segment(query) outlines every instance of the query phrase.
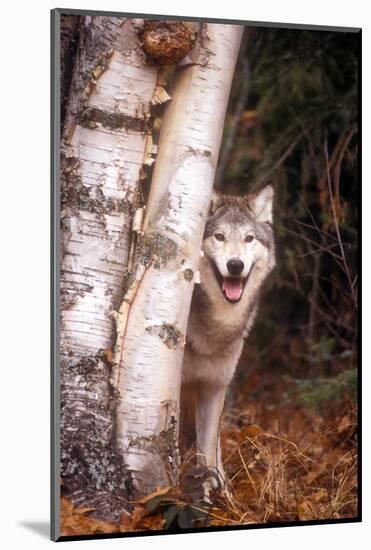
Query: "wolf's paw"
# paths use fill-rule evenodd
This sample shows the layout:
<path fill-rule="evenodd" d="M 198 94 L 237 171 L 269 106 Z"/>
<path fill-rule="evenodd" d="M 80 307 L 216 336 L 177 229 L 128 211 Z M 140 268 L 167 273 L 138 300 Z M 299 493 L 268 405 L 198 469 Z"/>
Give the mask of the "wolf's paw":
<path fill-rule="evenodd" d="M 210 496 L 212 492 L 219 492 L 223 494 L 228 500 L 231 500 L 232 496 L 229 485 L 229 481 L 224 471 L 225 470 L 219 470 L 215 468 L 208 468 L 208 476 L 203 484 L 204 492 L 204 497 L 206 501 L 210 501 Z"/>

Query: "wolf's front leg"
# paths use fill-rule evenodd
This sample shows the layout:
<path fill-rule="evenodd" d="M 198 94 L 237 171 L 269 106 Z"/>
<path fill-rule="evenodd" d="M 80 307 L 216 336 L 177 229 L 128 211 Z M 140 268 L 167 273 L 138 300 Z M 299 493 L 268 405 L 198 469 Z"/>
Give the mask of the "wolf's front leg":
<path fill-rule="evenodd" d="M 224 404 L 226 388 L 223 386 L 211 385 L 203 383 L 197 387 L 196 402 L 196 432 L 198 449 L 207 467 L 216 473 L 220 482 L 222 487 L 224 487 L 226 479 L 222 463 L 220 440 L 220 425 Z"/>

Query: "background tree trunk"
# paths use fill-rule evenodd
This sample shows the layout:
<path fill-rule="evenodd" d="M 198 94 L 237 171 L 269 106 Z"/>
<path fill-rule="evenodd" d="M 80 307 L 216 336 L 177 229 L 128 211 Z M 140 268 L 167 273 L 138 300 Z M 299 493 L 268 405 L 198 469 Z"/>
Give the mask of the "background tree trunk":
<path fill-rule="evenodd" d="M 151 103 L 156 87 L 157 69 L 147 63 L 140 47 L 133 20 L 113 17 L 81 17 L 79 46 L 76 59 L 61 148 L 61 190 L 62 258 L 60 282 L 61 294 L 61 320 L 60 339 L 61 361 L 61 470 L 63 482 L 62 490 L 79 506 L 93 506 L 100 517 L 112 520 L 125 508 L 127 491 L 130 483 L 121 454 L 117 452 L 114 437 L 116 395 L 110 380 L 112 368 L 112 350 L 115 331 L 111 312 L 120 304 L 127 270 L 133 213 L 141 204 L 140 177 L 150 125 Z"/>
<path fill-rule="evenodd" d="M 242 26 L 210 24 L 201 36 L 196 56 L 192 63 L 179 68 L 161 129 L 158 158 L 155 166 L 144 224 L 144 231 L 138 240 L 135 263 L 137 273 L 132 279 L 130 289 L 121 307 L 121 321 L 124 325 L 118 383 L 120 398 L 117 411 L 117 433 L 118 443 L 139 493 L 148 493 L 159 485 L 171 485 L 176 482 L 177 466 L 177 445 L 181 372 L 187 323 L 202 239 L 222 136 L 224 121 L 234 69 L 243 30 Z"/>

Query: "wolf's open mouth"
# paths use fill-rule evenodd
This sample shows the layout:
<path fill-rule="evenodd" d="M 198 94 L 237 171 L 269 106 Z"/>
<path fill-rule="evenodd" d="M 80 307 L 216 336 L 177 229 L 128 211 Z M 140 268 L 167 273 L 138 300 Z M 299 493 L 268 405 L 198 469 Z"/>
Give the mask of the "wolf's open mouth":
<path fill-rule="evenodd" d="M 240 278 L 230 278 L 222 277 L 222 290 L 227 300 L 234 302 L 239 301 L 242 295 L 243 290 L 244 286 L 244 279 Z"/>
<path fill-rule="evenodd" d="M 223 277 L 220 273 L 218 268 L 214 262 L 212 262 L 213 269 L 217 280 L 219 283 L 224 296 L 227 301 L 231 303 L 235 303 L 239 302 L 242 296 L 244 289 L 252 271 L 254 265 L 253 263 L 248 274 L 246 278 L 238 277 Z"/>

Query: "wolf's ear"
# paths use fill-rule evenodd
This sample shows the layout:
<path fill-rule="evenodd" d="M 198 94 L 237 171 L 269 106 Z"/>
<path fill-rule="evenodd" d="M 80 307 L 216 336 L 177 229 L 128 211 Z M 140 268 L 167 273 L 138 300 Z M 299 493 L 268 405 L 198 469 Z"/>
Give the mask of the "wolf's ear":
<path fill-rule="evenodd" d="M 222 201 L 222 195 L 218 192 L 214 190 L 213 191 L 210 203 L 210 212 L 209 210 L 210 215 L 214 214 L 218 207 L 221 205 Z"/>
<path fill-rule="evenodd" d="M 250 208 L 255 216 L 259 222 L 268 222 L 272 223 L 273 215 L 273 200 L 274 192 L 272 184 L 268 183 L 262 190 L 255 194 L 247 197 L 247 201 Z"/>

